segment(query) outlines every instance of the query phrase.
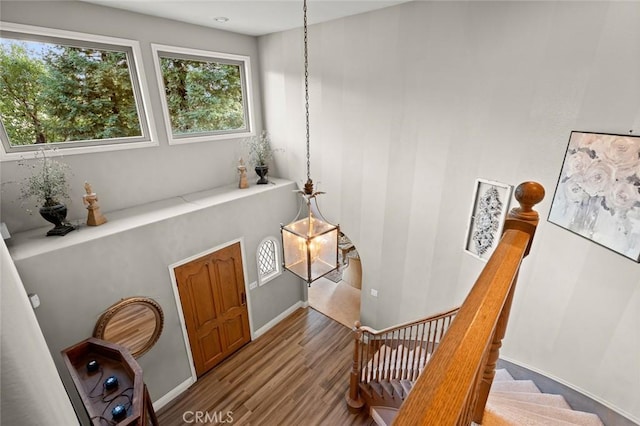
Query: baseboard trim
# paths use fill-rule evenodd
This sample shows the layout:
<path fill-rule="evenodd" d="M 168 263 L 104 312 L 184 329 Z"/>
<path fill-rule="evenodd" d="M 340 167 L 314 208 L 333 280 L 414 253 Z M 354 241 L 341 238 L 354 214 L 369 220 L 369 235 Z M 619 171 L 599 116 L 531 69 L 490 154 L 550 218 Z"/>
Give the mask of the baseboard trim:
<path fill-rule="evenodd" d="M 504 368 L 517 380 L 531 380 L 539 387 L 542 392 L 562 395 L 573 409 L 597 414 L 606 426 L 640 426 L 640 420 L 620 409 L 590 393 L 563 380 L 526 364 L 502 356 L 498 361 L 498 368 Z"/>
<path fill-rule="evenodd" d="M 166 405 L 174 399 L 184 392 L 195 382 L 193 378 L 189 376 L 189 378 L 180 384 L 163 396 L 153 403 L 153 407 L 156 412 Z"/>
<path fill-rule="evenodd" d="M 254 339 L 256 339 L 267 332 L 276 325 L 294 312 L 300 308 L 304 308 L 308 307 L 308 302 L 299 301 L 293 305 L 263 326 L 254 332 Z"/>

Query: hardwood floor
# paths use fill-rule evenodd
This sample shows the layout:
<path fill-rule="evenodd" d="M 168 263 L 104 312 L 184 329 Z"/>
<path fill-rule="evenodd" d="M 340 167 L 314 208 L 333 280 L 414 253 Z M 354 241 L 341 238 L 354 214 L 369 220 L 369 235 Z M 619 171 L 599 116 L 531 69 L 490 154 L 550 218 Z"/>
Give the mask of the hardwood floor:
<path fill-rule="evenodd" d="M 158 413 L 159 423 L 163 426 L 194 424 L 221 424 L 246 425 L 274 426 L 303 425 L 374 425 L 373 421 L 364 411 L 356 415 L 349 414 L 344 398 L 348 385 L 348 376 L 352 363 L 353 340 L 351 330 L 310 308 L 299 309 L 265 334 L 247 345 L 202 377 L 184 393 Z M 197 421 L 196 415 L 200 415 L 201 421 Z"/>

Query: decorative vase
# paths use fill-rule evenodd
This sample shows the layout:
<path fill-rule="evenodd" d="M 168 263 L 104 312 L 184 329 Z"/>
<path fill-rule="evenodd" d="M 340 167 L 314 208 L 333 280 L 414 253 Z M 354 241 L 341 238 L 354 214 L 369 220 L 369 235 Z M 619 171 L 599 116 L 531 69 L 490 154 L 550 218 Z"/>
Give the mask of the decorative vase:
<path fill-rule="evenodd" d="M 63 236 L 75 229 L 75 227 L 64 223 L 67 213 L 67 207 L 63 204 L 59 203 L 51 205 L 53 202 L 47 201 L 44 206 L 39 209 L 39 211 L 42 217 L 49 222 L 56 226 L 47 232 L 47 236 Z"/>
<path fill-rule="evenodd" d="M 255 169 L 256 174 L 261 178 L 257 181 L 257 184 L 268 184 L 269 182 L 266 177 L 268 173 L 268 166 L 266 165 L 262 165 L 260 166 L 256 166 Z"/>
<path fill-rule="evenodd" d="M 569 229 L 588 238 L 593 238 L 594 230 L 599 214 L 601 201 L 601 197 L 593 196 L 574 204 L 575 210 L 569 224 Z"/>

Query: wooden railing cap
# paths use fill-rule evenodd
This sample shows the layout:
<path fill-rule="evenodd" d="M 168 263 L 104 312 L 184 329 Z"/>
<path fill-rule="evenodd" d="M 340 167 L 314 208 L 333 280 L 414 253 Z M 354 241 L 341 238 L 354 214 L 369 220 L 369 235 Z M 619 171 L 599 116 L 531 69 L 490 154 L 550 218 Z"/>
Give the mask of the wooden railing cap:
<path fill-rule="evenodd" d="M 539 217 L 538 214 L 532 207 L 542 201 L 545 195 L 544 187 L 539 183 L 531 181 L 527 181 L 520 184 L 515 190 L 515 197 L 521 206 L 513 209 L 512 210 L 510 216 L 519 219 L 530 221 L 537 221 Z"/>

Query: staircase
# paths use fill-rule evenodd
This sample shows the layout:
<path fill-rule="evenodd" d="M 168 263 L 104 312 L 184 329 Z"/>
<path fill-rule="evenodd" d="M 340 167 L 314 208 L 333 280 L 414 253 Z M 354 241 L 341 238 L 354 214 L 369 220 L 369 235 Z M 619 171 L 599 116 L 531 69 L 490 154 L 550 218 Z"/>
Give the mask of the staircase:
<path fill-rule="evenodd" d="M 409 350 L 400 344 L 395 350 L 383 345 L 380 349 L 368 363 L 368 368 L 363 372 L 360 387 L 361 392 L 370 407 L 378 406 L 399 407 L 411 389 L 415 381 L 414 377 L 421 373 L 431 354 L 425 351 L 421 357 L 419 353 L 421 348 Z M 378 358 L 388 358 L 380 368 L 375 366 L 380 364 Z"/>
<path fill-rule="evenodd" d="M 369 407 L 380 406 L 399 408 L 415 381 L 423 370 L 458 312 L 458 307 L 446 312 L 381 330 L 376 330 L 362 326 L 357 322 L 354 329 L 355 340 L 353 366 L 350 378 L 350 388 L 346 396 L 347 403 L 352 413 L 360 410 L 365 404 Z"/>
<path fill-rule="evenodd" d="M 564 398 L 560 395 L 542 393 L 531 380 L 514 380 L 508 372 L 503 370 L 496 370 L 496 375 L 485 408 L 482 426 L 521 426 L 525 425 L 536 426 L 604 426 L 596 414 L 572 410 Z M 368 396 L 381 405 L 372 405 L 369 412 L 378 426 L 391 425 L 397 413 L 399 407 L 412 388 L 414 381 L 406 380 L 391 380 L 389 381 L 373 382 L 361 388 L 372 394 Z"/>
<path fill-rule="evenodd" d="M 506 370 L 496 370 L 496 375 L 485 407 L 485 411 L 482 426 L 523 425 L 557 426 L 568 425 L 595 426 L 603 426 L 599 417 L 594 414 L 572 410 L 564 398 L 560 395 L 542 393 L 531 380 L 514 380 Z"/>
<path fill-rule="evenodd" d="M 515 196 L 520 206 L 512 209 L 504 223 L 503 233 L 495 249 L 460 308 L 425 319 L 378 331 L 356 324 L 354 330 L 355 342 L 350 384 L 346 399 L 350 411 L 355 412 L 367 405 L 374 420 L 380 425 L 393 423 L 397 426 L 468 426 L 472 424 L 495 426 L 522 426 L 603 425 L 596 415 L 572 410 L 562 396 L 542 394 L 532 381 L 516 381 L 505 371 L 495 370 L 508 322 L 513 298 L 522 261 L 529 253 L 540 215 L 532 208 L 544 198 L 544 188 L 536 182 L 524 182 L 515 189 Z"/>

